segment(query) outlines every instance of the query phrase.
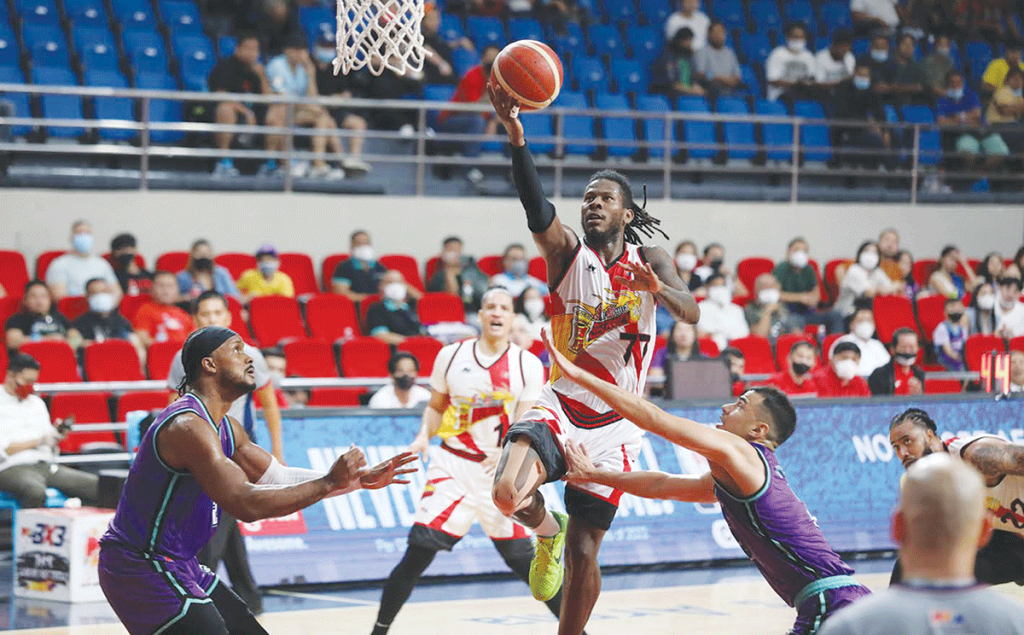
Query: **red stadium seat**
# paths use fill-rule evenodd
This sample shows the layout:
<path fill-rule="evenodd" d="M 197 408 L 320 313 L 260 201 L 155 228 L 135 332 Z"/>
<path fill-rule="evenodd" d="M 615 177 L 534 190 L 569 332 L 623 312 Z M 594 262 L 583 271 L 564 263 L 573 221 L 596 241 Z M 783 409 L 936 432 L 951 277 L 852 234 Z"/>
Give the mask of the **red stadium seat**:
<path fill-rule="evenodd" d="M 244 316 L 244 309 L 240 302 L 233 296 L 225 296 L 232 319 L 230 328 L 240 335 L 246 343 L 257 345 L 258 343 L 252 334 Z"/>
<path fill-rule="evenodd" d="M 937 261 L 932 259 L 922 259 L 916 261 L 913 267 L 912 274 L 916 282 L 923 287 L 926 286 L 931 275 L 937 268 Z"/>
<path fill-rule="evenodd" d="M 74 424 L 110 423 L 109 393 L 71 393 L 55 395 L 51 400 L 50 409 L 51 422 L 74 415 Z M 95 449 L 103 448 L 121 450 L 122 447 L 112 431 L 98 431 L 96 432 L 71 432 L 60 444 L 60 448 L 63 453 L 77 453 L 83 450 L 94 449 L 86 446 L 96 444 Z"/>
<path fill-rule="evenodd" d="M 350 339 L 359 335 L 360 331 L 359 323 L 354 302 L 346 296 L 330 293 L 325 293 L 310 298 L 306 305 L 306 319 L 311 337 L 329 342 L 334 342 L 340 339 Z"/>
<path fill-rule="evenodd" d="M 434 256 L 429 258 L 426 262 L 425 267 L 425 276 L 424 280 L 428 282 L 433 276 L 437 269 L 440 260 L 439 256 Z"/>
<path fill-rule="evenodd" d="M 188 265 L 189 252 L 183 251 L 174 251 L 162 254 L 157 259 L 155 267 L 155 271 L 168 271 L 173 273 L 177 273 L 186 269 Z"/>
<path fill-rule="evenodd" d="M 281 253 L 279 257 L 280 263 L 280 270 L 291 277 L 296 296 L 314 294 L 318 292 L 317 282 L 312 260 L 306 253 Z"/>
<path fill-rule="evenodd" d="M 966 364 L 968 369 L 974 371 L 980 370 L 982 356 L 986 353 L 994 352 L 1001 353 L 1006 351 L 1006 346 L 1005 342 L 1002 338 L 997 336 L 976 334 L 969 336 L 966 341 L 964 355 Z"/>
<path fill-rule="evenodd" d="M 419 336 L 417 337 L 409 337 L 397 346 L 397 350 L 411 353 L 419 362 L 420 368 L 419 375 L 428 376 L 432 373 L 435 358 L 443 346 L 439 341 L 433 338 Z"/>
<path fill-rule="evenodd" d="M 361 405 L 360 396 L 367 392 L 366 388 L 352 387 L 343 387 L 339 388 L 313 388 L 311 392 L 311 397 L 307 405 L 313 407 L 357 407 Z"/>
<path fill-rule="evenodd" d="M 282 340 L 291 339 L 302 339 L 308 337 L 303 324 L 298 302 L 294 299 L 281 296 L 264 296 L 253 298 L 250 304 L 250 318 L 253 334 L 260 343 L 265 346 L 278 345 Z"/>
<path fill-rule="evenodd" d="M 59 312 L 66 317 L 69 321 L 73 321 L 88 311 L 88 302 L 86 298 L 81 296 L 67 296 L 58 301 L 57 307 Z"/>
<path fill-rule="evenodd" d="M 21 296 L 25 286 L 29 280 L 29 275 L 26 260 L 20 252 L 8 250 L 0 250 L 0 284 L 8 296 Z"/>
<path fill-rule="evenodd" d="M 764 273 L 770 273 L 774 269 L 775 263 L 771 259 L 763 257 L 748 257 L 740 261 L 737 266 L 737 276 L 750 292 L 754 292 L 756 277 Z"/>
<path fill-rule="evenodd" d="M 503 271 L 502 256 L 500 255 L 490 255 L 481 257 L 477 262 L 477 264 L 481 271 L 489 277 L 493 276 Z"/>
<path fill-rule="evenodd" d="M 8 295 L 0 299 L 0 324 L 6 323 L 7 319 L 21 308 L 21 296 L 14 296 Z"/>
<path fill-rule="evenodd" d="M 137 313 L 140 308 L 151 300 L 149 294 L 142 294 L 133 296 L 123 296 L 119 308 L 120 312 L 129 322 L 133 322 Z"/>
<path fill-rule="evenodd" d="M 717 358 L 720 354 L 720 350 L 716 342 L 711 337 L 702 337 L 698 339 L 698 344 L 700 352 L 705 356 L 709 358 Z"/>
<path fill-rule="evenodd" d="M 381 301 L 381 294 L 372 294 L 363 299 L 359 304 L 359 318 L 363 333 L 368 333 L 366 326 L 367 322 L 367 315 L 370 307 L 374 304 Z"/>
<path fill-rule="evenodd" d="M 548 283 L 547 268 L 546 262 L 542 256 L 536 256 L 530 260 L 529 267 L 529 275 Z"/>
<path fill-rule="evenodd" d="M 21 346 L 20 352 L 28 354 L 34 358 L 40 365 L 39 383 L 69 382 L 81 382 L 82 378 L 79 373 L 74 351 L 65 341 L 45 340 L 36 342 L 27 342 Z"/>
<path fill-rule="evenodd" d="M 737 348 L 744 353 L 745 363 L 745 373 L 750 374 L 774 373 L 777 369 L 773 357 L 770 343 L 767 338 L 756 336 L 748 336 L 730 340 L 729 346 Z"/>
<path fill-rule="evenodd" d="M 5 376 L 8 364 L 8 354 L 6 346 L 0 346 L 0 376 Z"/>
<path fill-rule="evenodd" d="M 338 372 L 331 343 L 323 340 L 305 339 L 290 341 L 283 347 L 287 363 L 289 375 L 301 377 L 338 377 Z"/>
<path fill-rule="evenodd" d="M 775 350 L 775 361 L 778 368 L 781 370 L 787 369 L 787 359 L 791 349 L 796 342 L 801 341 L 806 341 L 815 346 L 815 343 L 813 339 L 802 333 L 798 334 L 785 334 L 778 337 L 776 341 Z"/>
<path fill-rule="evenodd" d="M 817 261 L 813 259 L 809 259 L 808 264 L 812 267 L 816 277 L 820 295 L 820 302 L 824 303 L 828 303 L 828 297 L 821 273 L 821 269 Z"/>
<path fill-rule="evenodd" d="M 1020 336 L 1010 339 L 1008 347 L 1009 351 L 1019 351 L 1024 352 L 1024 336 Z"/>
<path fill-rule="evenodd" d="M 874 298 L 873 305 L 874 316 L 878 338 L 882 343 L 888 345 L 895 331 L 899 328 L 907 327 L 918 333 L 918 327 L 911 301 L 903 295 L 897 296 L 878 296 Z"/>
<path fill-rule="evenodd" d="M 930 341 L 937 326 L 945 320 L 944 306 L 947 299 L 944 296 L 936 295 L 917 299 L 917 315 L 922 331 L 922 335 L 925 340 Z"/>
<path fill-rule="evenodd" d="M 836 270 L 842 265 L 844 273 L 846 267 L 853 262 L 851 259 L 834 259 L 827 262 L 825 268 L 825 291 L 828 298 L 827 302 L 832 303 L 838 298 L 839 288 L 839 277 Z"/>
<path fill-rule="evenodd" d="M 84 365 L 86 378 L 91 382 L 102 381 L 141 381 L 145 379 L 142 372 L 141 365 L 136 349 L 128 340 L 110 339 L 102 342 L 93 343 L 85 348 L 84 357 Z"/>
<path fill-rule="evenodd" d="M 421 323 L 425 325 L 436 324 L 442 322 L 465 322 L 465 310 L 461 299 L 454 295 L 446 293 L 427 293 L 418 301 L 416 309 Z"/>
<path fill-rule="evenodd" d="M 381 340 L 373 337 L 360 337 L 349 341 L 342 345 L 341 352 L 341 368 L 343 377 L 385 377 L 389 375 L 387 366 L 391 353 L 390 346 Z"/>
<path fill-rule="evenodd" d="M 234 252 L 226 252 L 215 257 L 215 263 L 226 268 L 230 273 L 233 279 L 237 281 L 243 272 L 247 270 L 256 268 L 256 259 L 254 255 L 246 253 Z"/>
<path fill-rule="evenodd" d="M 321 279 L 322 287 L 325 292 L 330 292 L 332 288 L 331 283 L 334 271 L 339 263 L 349 258 L 349 254 L 331 254 L 325 258 L 321 266 Z"/>
<path fill-rule="evenodd" d="M 139 392 L 129 392 L 120 396 L 118 400 L 116 421 L 121 422 L 125 421 L 127 413 L 138 410 L 144 410 L 148 411 L 161 410 L 170 403 L 171 391 L 143 391 Z"/>
<path fill-rule="evenodd" d="M 379 263 L 387 269 L 394 269 L 400 271 L 405 278 L 406 282 L 415 287 L 421 291 L 425 291 L 424 283 L 419 273 L 419 266 L 415 258 L 409 255 L 401 254 L 390 254 L 379 257 Z"/>
<path fill-rule="evenodd" d="M 961 381 L 953 379 L 931 379 L 925 378 L 924 390 L 925 394 L 954 394 L 963 392 L 963 385 Z"/>
<path fill-rule="evenodd" d="M 822 344 L 822 348 L 821 355 L 823 364 L 829 364 L 831 352 L 832 347 L 839 338 L 844 335 L 839 333 L 834 333 L 826 336 Z"/>
<path fill-rule="evenodd" d="M 146 361 L 147 373 L 150 379 L 155 380 L 162 380 L 167 379 L 173 359 L 181 347 L 181 343 L 173 341 L 155 342 L 148 348 Z"/>
<path fill-rule="evenodd" d="M 36 278 L 45 281 L 47 271 L 53 260 L 66 253 L 68 253 L 64 250 L 55 250 L 53 251 L 45 251 L 38 256 L 36 262 Z"/>

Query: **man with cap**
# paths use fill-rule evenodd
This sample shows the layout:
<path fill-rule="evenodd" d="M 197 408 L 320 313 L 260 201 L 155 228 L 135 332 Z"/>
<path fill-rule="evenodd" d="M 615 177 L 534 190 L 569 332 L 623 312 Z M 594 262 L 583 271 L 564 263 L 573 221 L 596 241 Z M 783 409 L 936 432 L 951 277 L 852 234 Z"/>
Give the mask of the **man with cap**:
<path fill-rule="evenodd" d="M 195 556 L 217 530 L 221 508 L 245 522 L 291 514 L 327 497 L 361 488 L 374 489 L 393 483 L 408 483 L 401 477 L 415 470 L 406 466 L 415 456 L 404 452 L 367 471 L 363 452 L 354 446 L 335 462 L 327 473 L 286 467 L 248 439 L 240 423 L 227 414 L 232 403 L 256 389 L 254 365 L 240 336 L 225 327 L 207 326 L 189 336 L 181 353 L 185 375 L 178 387 L 180 398 L 160 412 L 142 439 L 109 530 L 100 541 L 99 580 L 105 596 L 130 635 L 260 635 L 266 633 L 240 599 L 220 582 L 214 573 L 200 565 Z"/>
<path fill-rule="evenodd" d="M 280 270 L 280 263 L 276 249 L 271 244 L 262 244 L 256 252 L 257 268 L 244 271 L 238 281 L 237 285 L 242 298 L 242 303 L 247 305 L 253 297 L 271 295 L 279 295 L 287 297 L 295 297 L 293 282 L 289 275 Z"/>

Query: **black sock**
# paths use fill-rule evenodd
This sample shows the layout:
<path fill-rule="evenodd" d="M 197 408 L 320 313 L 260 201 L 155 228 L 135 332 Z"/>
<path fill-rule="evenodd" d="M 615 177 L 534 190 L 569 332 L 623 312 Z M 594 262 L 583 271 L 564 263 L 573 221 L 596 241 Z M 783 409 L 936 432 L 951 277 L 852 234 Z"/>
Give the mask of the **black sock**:
<path fill-rule="evenodd" d="M 372 635 L 385 635 L 398 612 L 407 600 L 420 577 L 432 561 L 436 554 L 436 550 L 410 545 L 401 561 L 392 572 L 383 589 L 381 602 L 376 622 L 372 631 Z"/>

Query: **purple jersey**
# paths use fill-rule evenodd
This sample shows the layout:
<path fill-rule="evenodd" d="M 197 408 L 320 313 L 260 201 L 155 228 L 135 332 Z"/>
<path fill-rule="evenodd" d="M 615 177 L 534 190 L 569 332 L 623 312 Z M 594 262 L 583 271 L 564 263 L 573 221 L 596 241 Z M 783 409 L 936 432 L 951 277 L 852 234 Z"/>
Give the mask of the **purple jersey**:
<path fill-rule="evenodd" d="M 813 582 L 836 576 L 848 576 L 854 572 L 832 549 L 805 505 L 791 490 L 773 451 L 762 445 L 753 443 L 766 467 L 767 478 L 763 487 L 752 497 L 745 499 L 735 498 L 719 485 L 715 484 L 715 494 L 721 505 L 723 515 L 737 541 L 778 595 L 791 606 L 795 606 L 799 594 Z"/>
<path fill-rule="evenodd" d="M 192 393 L 188 393 L 161 411 L 141 441 L 138 452 L 134 460 L 115 514 L 100 544 L 116 543 L 144 553 L 184 560 L 192 559 L 215 533 L 221 511 L 204 492 L 190 472 L 171 469 L 162 461 L 156 446 L 157 435 L 163 426 L 180 414 L 191 412 L 208 422 L 218 433 L 224 453 L 230 459 L 234 449 L 233 431 L 226 416 L 216 425 L 202 401 Z"/>

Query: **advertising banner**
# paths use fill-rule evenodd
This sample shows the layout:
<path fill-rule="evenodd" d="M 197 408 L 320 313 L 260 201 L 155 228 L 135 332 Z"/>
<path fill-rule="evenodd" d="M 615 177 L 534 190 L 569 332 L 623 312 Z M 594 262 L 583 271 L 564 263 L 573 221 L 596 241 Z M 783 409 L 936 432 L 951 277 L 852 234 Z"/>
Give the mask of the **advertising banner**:
<path fill-rule="evenodd" d="M 98 577 L 99 540 L 113 516 L 113 511 L 90 508 L 74 509 L 37 509 L 19 510 L 16 515 L 14 542 L 15 577 L 14 596 L 68 602 L 91 602 L 104 600 Z"/>

